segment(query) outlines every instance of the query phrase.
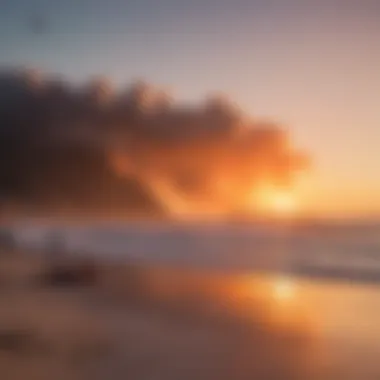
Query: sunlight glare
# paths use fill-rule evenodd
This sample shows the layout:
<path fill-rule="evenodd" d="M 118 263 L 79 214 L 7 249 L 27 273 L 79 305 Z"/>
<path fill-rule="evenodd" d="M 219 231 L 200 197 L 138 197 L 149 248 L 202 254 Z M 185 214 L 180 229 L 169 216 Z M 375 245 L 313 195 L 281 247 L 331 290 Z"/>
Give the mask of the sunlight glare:
<path fill-rule="evenodd" d="M 285 301 L 290 300 L 294 298 L 296 294 L 296 288 L 294 283 L 291 279 L 282 277 L 284 278 L 279 278 L 274 280 L 273 289 L 273 294 L 276 300 L 281 301 Z"/>

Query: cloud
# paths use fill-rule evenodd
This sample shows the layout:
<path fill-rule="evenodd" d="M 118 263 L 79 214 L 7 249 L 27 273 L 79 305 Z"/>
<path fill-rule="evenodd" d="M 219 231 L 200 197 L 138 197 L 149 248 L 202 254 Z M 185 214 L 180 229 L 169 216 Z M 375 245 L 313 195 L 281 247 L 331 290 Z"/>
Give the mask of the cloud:
<path fill-rule="evenodd" d="M 132 84 L 117 93 L 105 77 L 92 78 L 84 86 L 74 86 L 59 78 L 47 77 L 35 70 L 4 70 L 0 75 L 0 114 L 2 157 L 0 190 L 7 201 L 10 195 L 29 203 L 51 199 L 52 204 L 71 205 L 75 208 L 84 207 L 83 199 L 97 209 L 101 204 L 119 206 L 127 213 L 136 205 L 136 197 L 140 197 L 139 209 L 143 205 L 156 213 L 197 213 L 208 212 L 225 214 L 245 211 L 248 196 L 251 201 L 256 190 L 263 186 L 290 186 L 296 172 L 304 166 L 307 157 L 293 149 L 290 137 L 282 127 L 274 123 L 248 119 L 236 105 L 222 96 L 212 97 L 197 105 L 186 105 L 174 102 L 171 96 L 164 91 L 141 81 Z"/>

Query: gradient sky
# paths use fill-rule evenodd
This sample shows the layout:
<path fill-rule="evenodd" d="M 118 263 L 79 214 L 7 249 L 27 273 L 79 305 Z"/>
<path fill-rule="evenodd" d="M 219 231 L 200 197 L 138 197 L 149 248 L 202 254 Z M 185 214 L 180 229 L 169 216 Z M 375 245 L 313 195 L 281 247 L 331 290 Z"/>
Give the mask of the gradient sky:
<path fill-rule="evenodd" d="M 216 91 L 225 92 L 250 115 L 271 118 L 290 128 L 297 144 L 311 153 L 314 161 L 314 168 L 300 184 L 299 192 L 304 210 L 322 214 L 351 215 L 380 214 L 380 1 L 376 0 L 288 0 L 261 1 L 249 0 L 68 0 L 64 1 L 44 0 L 0 0 L 0 65 L 26 65 L 61 74 L 74 81 L 82 81 L 92 74 L 106 74 L 117 85 L 142 77 L 171 89 L 176 97 L 182 100 L 199 100 L 207 94 Z M 33 22 L 40 19 L 47 20 L 46 30 L 33 34 Z"/>

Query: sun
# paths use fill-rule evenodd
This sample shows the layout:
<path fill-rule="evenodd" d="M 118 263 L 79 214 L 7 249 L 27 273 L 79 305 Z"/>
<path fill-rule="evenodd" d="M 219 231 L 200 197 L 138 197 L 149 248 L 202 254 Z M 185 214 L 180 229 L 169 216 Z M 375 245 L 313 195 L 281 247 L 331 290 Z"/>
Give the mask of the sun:
<path fill-rule="evenodd" d="M 291 217 L 296 213 L 297 209 L 297 202 L 295 194 L 289 190 L 283 190 L 272 187 L 266 187 L 259 190 L 252 191 L 248 199 L 247 206 L 249 209 L 280 217 Z"/>
<path fill-rule="evenodd" d="M 287 216 L 294 214 L 297 208 L 297 203 L 294 194 L 293 194 L 289 192 L 283 192 L 279 191 L 273 193 L 270 198 L 271 207 L 273 211 L 277 214 L 282 215 L 289 215 Z"/>

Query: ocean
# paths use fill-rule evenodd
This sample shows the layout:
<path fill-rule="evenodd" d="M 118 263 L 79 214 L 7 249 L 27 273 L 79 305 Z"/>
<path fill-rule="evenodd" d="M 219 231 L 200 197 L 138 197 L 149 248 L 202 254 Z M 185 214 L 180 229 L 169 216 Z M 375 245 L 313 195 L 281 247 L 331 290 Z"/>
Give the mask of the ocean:
<path fill-rule="evenodd" d="M 290 273 L 303 276 L 344 279 L 369 282 L 376 282 L 380 280 L 380 223 L 375 222 L 359 223 L 323 223 L 293 226 L 288 224 L 274 226 L 244 223 L 213 223 L 131 222 L 102 222 L 83 224 L 58 223 L 26 220 L 12 224 L 12 230 L 18 245 L 31 250 L 48 250 L 58 238 L 62 249 L 73 253 L 91 255 L 108 260 L 134 261 L 177 266 L 187 266 L 201 269 L 231 271 L 262 271 Z"/>

